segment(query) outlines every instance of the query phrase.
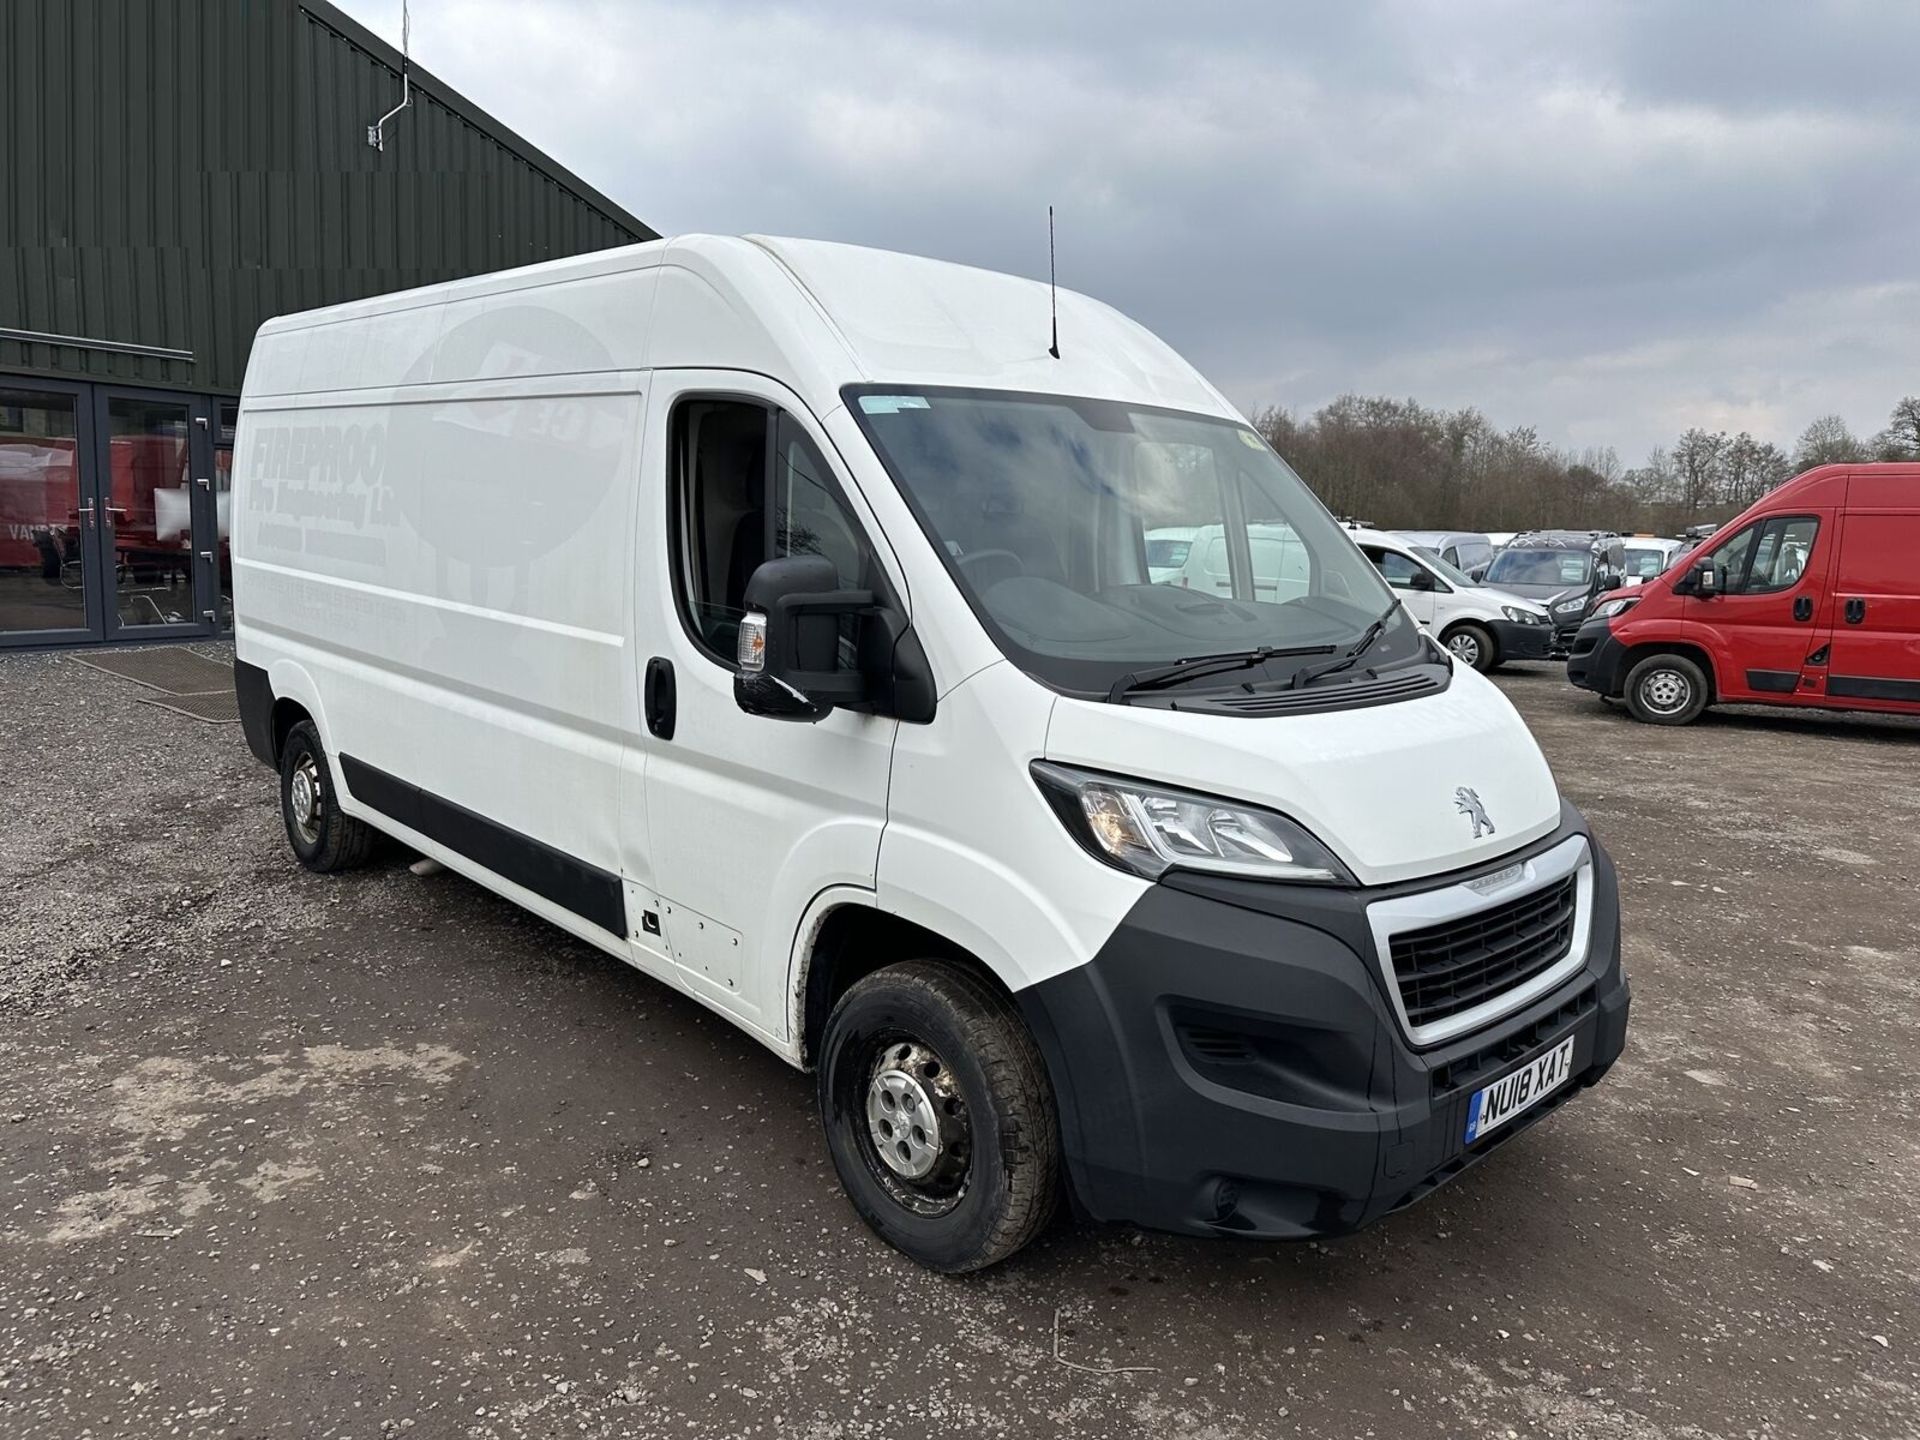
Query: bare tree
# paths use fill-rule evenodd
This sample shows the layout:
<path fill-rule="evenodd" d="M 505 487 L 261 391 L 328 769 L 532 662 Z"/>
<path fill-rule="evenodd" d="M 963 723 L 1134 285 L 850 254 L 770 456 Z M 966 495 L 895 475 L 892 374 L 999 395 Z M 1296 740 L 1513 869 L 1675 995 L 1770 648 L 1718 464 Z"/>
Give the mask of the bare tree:
<path fill-rule="evenodd" d="M 1856 463 L 1867 459 L 1867 448 L 1852 432 L 1844 419 L 1837 414 L 1827 414 L 1813 420 L 1801 434 L 1794 450 L 1793 465 L 1797 472 L 1832 463 Z"/>
<path fill-rule="evenodd" d="M 1874 443 L 1876 458 L 1884 460 L 1920 459 L 1920 397 L 1908 396 L 1900 400 L 1892 410 L 1887 428 L 1876 437 Z"/>
<path fill-rule="evenodd" d="M 1786 456 L 1773 443 L 1756 441 L 1749 433 L 1743 431 L 1727 444 L 1721 459 L 1721 500 L 1736 512 L 1744 509 L 1789 477 L 1793 468 Z"/>
<path fill-rule="evenodd" d="M 1791 459 L 1772 442 L 1691 427 L 1670 449 L 1656 448 L 1641 466 L 1625 470 L 1611 448 L 1569 453 L 1545 444 L 1531 426 L 1499 430 L 1478 410 L 1437 411 L 1410 399 L 1348 394 L 1304 418 L 1275 406 L 1256 412 L 1254 425 L 1334 511 L 1394 527 L 1506 530 L 1548 526 L 1672 532 L 1700 520 L 1729 518 L 1793 474 L 1818 463 L 1863 461 L 1871 452 L 1837 415 L 1819 416 L 1800 436 Z M 1895 407 L 1888 428 L 1872 442 L 1883 458 L 1920 458 L 1920 397 L 1908 397 Z"/>
<path fill-rule="evenodd" d="M 1730 442 L 1724 432 L 1709 433 L 1695 426 L 1686 431 L 1675 445 L 1672 455 L 1679 493 L 1678 497 L 1689 520 L 1695 519 L 1717 496 L 1720 489 L 1724 457 Z"/>

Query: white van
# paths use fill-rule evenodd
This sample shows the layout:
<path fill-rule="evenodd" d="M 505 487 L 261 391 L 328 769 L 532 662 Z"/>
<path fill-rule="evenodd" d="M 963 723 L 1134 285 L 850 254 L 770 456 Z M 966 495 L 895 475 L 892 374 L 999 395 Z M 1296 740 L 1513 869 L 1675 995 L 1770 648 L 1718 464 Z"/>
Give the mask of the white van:
<path fill-rule="evenodd" d="M 858 1212 L 897 1248 L 942 1271 L 986 1266 L 1034 1237 L 1062 1194 L 1087 1215 L 1198 1234 L 1302 1238 L 1351 1230 L 1422 1196 L 1604 1073 L 1622 1050 L 1628 1006 L 1613 869 L 1505 698 L 1426 636 L 1340 527 L 1217 391 L 1155 337 L 1100 303 L 1062 292 L 1054 357 L 1046 286 L 945 263 L 818 242 L 697 236 L 610 251 L 269 321 L 254 344 L 239 420 L 235 490 L 236 675 L 248 742 L 279 774 L 286 831 L 302 864 L 326 872 L 365 860 L 382 831 L 713 1008 L 794 1064 L 815 1069 L 827 1146 Z M 1231 593 L 1150 582 L 1148 532 L 1223 526 Z M 1280 600 L 1257 596 L 1250 537 L 1282 525 L 1302 547 L 1305 589 Z"/>
<path fill-rule="evenodd" d="M 1243 525 L 1255 600 L 1274 602 L 1299 598 L 1307 593 L 1311 567 L 1304 544 L 1286 524 L 1254 522 Z M 1149 575 L 1153 583 L 1173 584 L 1231 598 L 1235 585 L 1229 528 L 1221 523 L 1192 528 L 1178 568 L 1163 571 L 1153 567 L 1155 536 L 1150 533 L 1148 542 Z M 1162 555 L 1170 554 L 1162 545 Z"/>
<path fill-rule="evenodd" d="M 1404 535 L 1350 528 L 1350 536 L 1379 571 L 1418 622 L 1436 636 L 1463 663 L 1485 673 L 1510 660 L 1548 660 L 1554 629 L 1545 605 L 1484 586 L 1426 546 L 1409 541 Z"/>

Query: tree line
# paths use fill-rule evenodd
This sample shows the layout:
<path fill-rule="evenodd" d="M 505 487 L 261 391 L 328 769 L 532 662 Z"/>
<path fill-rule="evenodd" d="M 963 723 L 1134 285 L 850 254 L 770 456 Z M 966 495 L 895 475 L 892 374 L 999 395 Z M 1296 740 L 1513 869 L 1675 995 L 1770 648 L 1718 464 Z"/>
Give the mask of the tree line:
<path fill-rule="evenodd" d="M 1385 527 L 1495 531 L 1553 527 L 1675 533 L 1688 525 L 1728 519 L 1789 478 L 1819 464 L 1876 460 L 1920 460 L 1920 396 L 1905 397 L 1893 408 L 1886 428 L 1870 438 L 1857 437 L 1840 415 L 1822 415 L 1805 428 L 1791 453 L 1748 434 L 1690 428 L 1670 446 L 1656 448 L 1640 467 L 1625 467 L 1611 447 L 1571 451 L 1547 445 L 1531 426 L 1500 430 L 1475 408 L 1441 412 L 1410 400 L 1345 395 L 1303 419 L 1280 407 L 1268 407 L 1254 416 L 1256 427 L 1336 515 L 1357 517 Z"/>

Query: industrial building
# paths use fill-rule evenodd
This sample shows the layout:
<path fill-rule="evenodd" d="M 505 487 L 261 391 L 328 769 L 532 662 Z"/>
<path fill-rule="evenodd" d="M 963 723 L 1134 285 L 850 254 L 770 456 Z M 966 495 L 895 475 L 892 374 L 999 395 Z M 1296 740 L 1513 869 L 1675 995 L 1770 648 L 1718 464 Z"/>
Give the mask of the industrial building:
<path fill-rule="evenodd" d="M 112 644 L 214 635 L 230 625 L 227 496 L 236 406 L 254 331 L 269 316 L 657 237 L 648 227 L 324 0 L 7 0 L 0 8 L 0 648 Z"/>

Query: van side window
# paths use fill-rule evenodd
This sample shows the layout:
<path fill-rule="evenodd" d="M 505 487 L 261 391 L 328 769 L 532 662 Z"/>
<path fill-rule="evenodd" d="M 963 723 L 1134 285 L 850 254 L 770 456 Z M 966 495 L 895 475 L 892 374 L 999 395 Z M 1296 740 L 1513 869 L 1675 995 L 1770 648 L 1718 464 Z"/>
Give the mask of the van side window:
<path fill-rule="evenodd" d="M 1814 517 L 1778 517 L 1748 527 L 1715 554 L 1714 559 L 1726 567 L 1727 576 L 1724 594 L 1762 594 L 1775 593 L 1794 587 L 1802 576 L 1817 534 L 1818 522 Z"/>
<path fill-rule="evenodd" d="M 1758 537 L 1745 583 L 1740 593 L 1763 594 L 1783 591 L 1796 585 L 1805 569 L 1817 534 L 1818 520 L 1812 517 L 1774 518 L 1766 522 Z"/>
<path fill-rule="evenodd" d="M 748 582 L 763 560 L 815 553 L 834 560 L 843 588 L 864 588 L 878 583 L 871 550 L 859 525 L 843 502 L 821 453 L 795 419 L 780 410 L 748 400 L 686 400 L 675 409 L 670 433 L 676 588 L 690 632 L 714 659 L 732 668 Z M 842 621 L 843 648 L 851 650 L 857 621 L 851 616 Z"/>

